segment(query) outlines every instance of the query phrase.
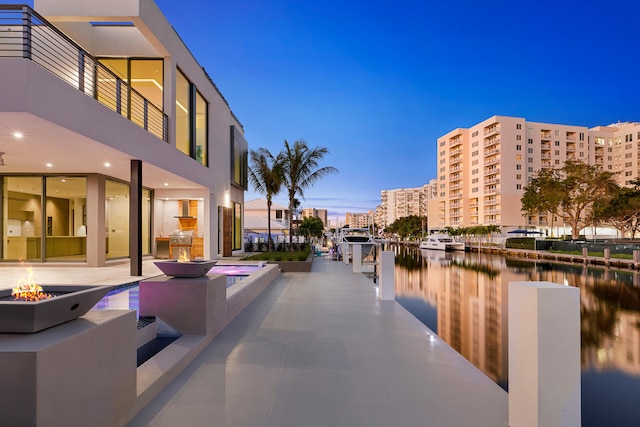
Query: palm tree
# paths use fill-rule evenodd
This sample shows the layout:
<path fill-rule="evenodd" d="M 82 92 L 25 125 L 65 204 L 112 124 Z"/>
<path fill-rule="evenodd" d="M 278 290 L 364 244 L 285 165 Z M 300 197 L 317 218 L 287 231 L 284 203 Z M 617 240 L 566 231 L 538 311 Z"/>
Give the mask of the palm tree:
<path fill-rule="evenodd" d="M 279 193 L 284 182 L 282 163 L 282 155 L 274 157 L 268 149 L 260 148 L 257 150 L 250 150 L 250 158 L 251 166 L 249 169 L 249 179 L 255 191 L 266 196 L 267 204 L 267 227 L 268 229 L 267 248 L 268 253 L 272 249 L 271 226 L 271 214 L 272 198 Z"/>
<path fill-rule="evenodd" d="M 329 174 L 339 172 L 336 168 L 329 166 L 318 168 L 319 161 L 328 153 L 328 149 L 324 147 L 309 148 L 305 140 L 301 139 L 296 141 L 291 146 L 285 139 L 284 143 L 285 147 L 281 154 L 283 158 L 284 181 L 287 189 L 289 202 L 289 251 L 293 251 L 292 239 L 294 202 L 298 193 L 304 200 L 304 190 L 311 186 L 321 178 Z"/>

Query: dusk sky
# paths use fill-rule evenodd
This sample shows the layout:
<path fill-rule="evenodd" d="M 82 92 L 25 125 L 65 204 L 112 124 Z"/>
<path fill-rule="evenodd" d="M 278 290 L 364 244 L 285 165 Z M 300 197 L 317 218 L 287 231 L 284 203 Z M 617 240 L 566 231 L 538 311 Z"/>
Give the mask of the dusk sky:
<path fill-rule="evenodd" d="M 306 191 L 302 206 L 328 209 L 331 221 L 347 212 L 366 212 L 380 204 L 380 190 L 422 186 L 436 176 L 436 139 L 457 127 L 468 127 L 494 115 L 520 116 L 530 121 L 589 126 L 605 125 L 620 121 L 640 121 L 640 37 L 637 32 L 640 0 L 491 1 L 372 1 L 212 0 L 156 0 L 158 4 L 200 64 L 204 66 L 243 125 L 250 148 L 266 147 L 274 154 L 281 150 L 285 139 L 291 143 L 302 138 L 311 146 L 326 146 L 330 152 L 322 164 L 337 167 L 341 173 L 326 178 Z M 244 200 L 262 197 L 249 191 Z M 285 193 L 274 200 L 286 205 Z"/>

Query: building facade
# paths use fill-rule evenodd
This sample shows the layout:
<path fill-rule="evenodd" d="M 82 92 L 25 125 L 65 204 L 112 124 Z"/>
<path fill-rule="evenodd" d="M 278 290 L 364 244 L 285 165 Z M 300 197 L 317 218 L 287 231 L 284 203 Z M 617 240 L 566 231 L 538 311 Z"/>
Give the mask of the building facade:
<path fill-rule="evenodd" d="M 104 266 L 109 261 L 131 258 L 132 266 L 141 262 L 142 256 L 153 255 L 166 248 L 171 234 L 182 230 L 192 237 L 189 249 L 193 258 L 213 259 L 242 249 L 244 192 L 247 187 L 247 148 L 243 127 L 223 96 L 152 0 L 121 0 L 116 4 L 78 0 L 35 0 L 33 8 L 0 4 L 0 130 L 0 185 L 1 260 L 39 262 L 67 261 L 82 262 L 89 266 Z"/>
<path fill-rule="evenodd" d="M 345 216 L 345 225 L 351 228 L 366 228 L 370 227 L 374 225 L 375 211 L 370 209 L 367 213 L 353 213 L 347 212 Z"/>
<path fill-rule="evenodd" d="M 325 229 L 329 229 L 328 218 L 328 212 L 326 209 L 306 208 L 301 211 L 302 219 L 309 217 L 314 217 L 320 219 L 324 225 Z"/>
<path fill-rule="evenodd" d="M 431 190 L 430 183 L 418 188 L 409 188 L 390 190 L 381 190 L 381 203 L 377 217 L 377 225 L 382 228 L 385 228 L 400 218 L 410 216 L 427 216 L 428 212 L 428 201 L 431 197 Z"/>
<path fill-rule="evenodd" d="M 536 226 L 550 233 L 566 233 L 565 225 L 556 223 L 550 216 L 528 217 L 521 212 L 521 199 L 524 188 L 541 168 L 561 168 L 567 160 L 580 160 L 617 173 L 616 178 L 621 185 L 626 185 L 638 175 L 640 132 L 640 123 L 629 122 L 591 128 L 569 125 L 529 122 L 522 118 L 499 116 L 494 116 L 469 128 L 458 128 L 438 139 L 438 168 L 436 182 L 437 196 L 431 200 L 429 227 L 436 228 L 448 226 L 499 225 L 506 231 L 512 228 Z"/>

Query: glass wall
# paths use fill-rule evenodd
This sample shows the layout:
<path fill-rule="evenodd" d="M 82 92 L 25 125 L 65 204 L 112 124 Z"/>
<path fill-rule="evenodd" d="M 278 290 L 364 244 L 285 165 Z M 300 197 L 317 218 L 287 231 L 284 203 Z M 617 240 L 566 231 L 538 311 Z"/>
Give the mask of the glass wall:
<path fill-rule="evenodd" d="M 0 177 L 2 181 L 2 190 L 1 197 L 3 234 L 2 259 L 9 261 L 32 260 L 39 261 L 41 256 L 42 210 L 42 177 Z"/>
<path fill-rule="evenodd" d="M 86 261 L 86 191 L 87 181 L 85 177 L 46 177 L 45 220 L 44 226 L 45 246 L 45 256 L 47 261 Z"/>
<path fill-rule="evenodd" d="M 189 156 L 191 152 L 190 123 L 190 114 L 189 110 L 190 106 L 190 83 L 184 75 L 177 69 L 176 78 L 176 115 L 175 119 L 176 129 L 176 148 Z"/>
<path fill-rule="evenodd" d="M 208 165 L 208 149 L 207 145 L 208 119 L 208 105 L 206 101 L 193 85 L 180 70 L 177 70 L 176 77 L 176 147 L 184 153 L 195 159 L 200 163 L 206 166 Z"/>
<path fill-rule="evenodd" d="M 142 194 L 142 228 L 141 232 L 142 236 L 142 255 L 148 255 L 152 253 L 151 246 L 151 200 L 152 196 L 151 191 L 147 189 L 143 189 Z"/>
<path fill-rule="evenodd" d="M 106 180 L 105 185 L 105 218 L 106 240 L 106 259 L 129 257 L 129 185 L 127 184 L 110 180 Z"/>
<path fill-rule="evenodd" d="M 195 110 L 196 117 L 195 122 L 195 143 L 196 147 L 195 158 L 198 162 L 206 166 L 208 165 L 207 152 L 207 103 L 200 93 L 196 91 Z"/>
<path fill-rule="evenodd" d="M 233 243 L 232 250 L 238 250 L 242 249 L 243 236 L 242 229 L 242 204 L 234 202 L 233 205 Z"/>

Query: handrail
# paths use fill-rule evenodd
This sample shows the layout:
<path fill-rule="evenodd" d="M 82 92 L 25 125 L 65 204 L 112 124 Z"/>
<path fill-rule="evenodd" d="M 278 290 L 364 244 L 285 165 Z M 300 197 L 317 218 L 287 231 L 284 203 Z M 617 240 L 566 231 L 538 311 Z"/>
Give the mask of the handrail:
<path fill-rule="evenodd" d="M 0 5 L 0 57 L 22 58 L 31 60 L 80 91 L 96 100 L 164 141 L 168 143 L 168 116 L 160 109 L 83 49 L 66 35 L 28 6 L 18 5 Z"/>

